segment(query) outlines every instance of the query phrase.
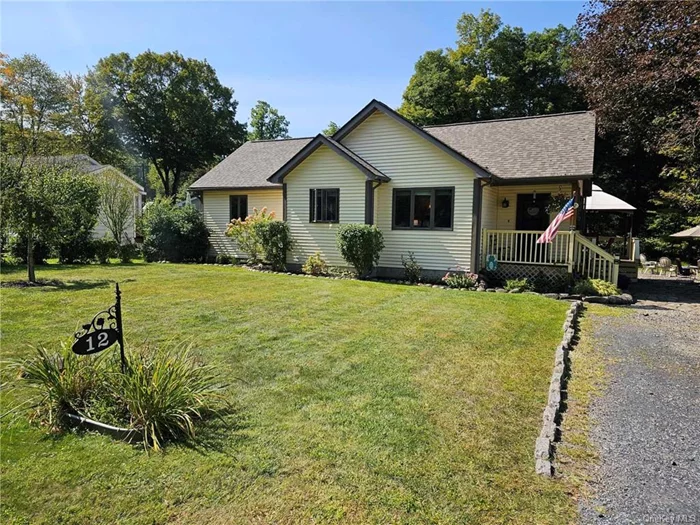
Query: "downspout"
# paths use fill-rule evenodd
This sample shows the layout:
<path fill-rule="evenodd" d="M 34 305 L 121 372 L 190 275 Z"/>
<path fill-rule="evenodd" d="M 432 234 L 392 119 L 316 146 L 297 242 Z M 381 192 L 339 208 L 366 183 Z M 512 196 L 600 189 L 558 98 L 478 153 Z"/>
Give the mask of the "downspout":
<path fill-rule="evenodd" d="M 374 224 L 374 195 L 375 191 L 382 183 L 381 181 L 377 181 L 375 186 L 375 181 L 371 180 L 367 180 L 365 187 L 365 224 L 371 225 Z"/>

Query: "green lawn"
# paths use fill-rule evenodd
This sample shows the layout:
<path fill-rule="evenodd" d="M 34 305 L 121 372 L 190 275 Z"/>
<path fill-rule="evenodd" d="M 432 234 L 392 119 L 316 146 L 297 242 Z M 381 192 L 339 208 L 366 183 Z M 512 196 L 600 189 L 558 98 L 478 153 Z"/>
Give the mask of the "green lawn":
<path fill-rule="evenodd" d="M 418 287 L 255 273 L 241 268 L 187 265 L 138 264 L 82 267 L 59 266 L 39 267 L 38 278 L 62 280 L 60 287 L 2 289 L 2 359 L 29 356 L 32 345 L 51 345 L 71 337 L 76 327 L 113 301 L 111 279 L 121 282 L 127 349 L 148 342 L 191 341 L 207 361 L 219 367 L 237 411 L 202 431 L 197 446 L 169 446 L 164 453 L 146 454 L 143 449 L 91 434 L 50 437 L 21 420 L 10 426 L 3 420 L 1 449 L 2 485 L 0 520 L 4 523 L 296 523 L 303 522 L 376 523 L 567 523 L 576 520 L 576 508 L 565 482 L 539 478 L 534 474 L 533 451 L 567 304 L 529 295 L 473 293 Z M 4 269 L 2 280 L 24 279 L 23 269 Z M 22 397 L 20 393 L 2 395 L 3 411 Z"/>

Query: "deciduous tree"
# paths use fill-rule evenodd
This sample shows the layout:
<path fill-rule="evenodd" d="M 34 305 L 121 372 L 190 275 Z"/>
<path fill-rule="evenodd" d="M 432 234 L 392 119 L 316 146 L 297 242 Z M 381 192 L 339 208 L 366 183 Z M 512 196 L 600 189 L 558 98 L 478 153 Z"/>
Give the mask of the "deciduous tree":
<path fill-rule="evenodd" d="M 339 128 L 339 127 L 334 121 L 330 121 L 328 125 L 322 132 L 322 134 L 328 137 L 329 137 L 336 133 Z"/>
<path fill-rule="evenodd" d="M 570 48 L 577 39 L 577 31 L 561 26 L 527 34 L 520 28 L 503 25 L 499 16 L 489 11 L 482 11 L 479 15 L 463 14 L 457 24 L 458 39 L 455 47 L 426 52 L 416 63 L 415 71 L 404 93 L 400 112 L 417 124 L 436 124 L 497 118 L 534 115 L 583 109 L 585 105 L 578 92 L 566 82 L 566 74 L 570 66 Z"/>
<path fill-rule="evenodd" d="M 660 2 L 599 0 L 591 3 L 577 22 L 583 39 L 573 52 L 572 81 L 582 89 L 591 106 L 597 111 L 599 128 L 618 162 L 609 164 L 601 175 L 623 190 L 630 185 L 644 187 L 644 194 L 636 196 L 632 187 L 633 204 L 650 212 L 647 222 L 650 233 L 660 237 L 700 222 L 700 97 L 700 2 Z M 646 182 L 635 169 L 616 169 L 621 165 L 657 166 Z"/>
<path fill-rule="evenodd" d="M 250 128 L 248 135 L 248 140 L 266 140 L 282 138 L 289 138 L 288 131 L 289 121 L 274 108 L 264 101 L 258 101 L 251 111 L 250 120 L 248 124 Z"/>
<path fill-rule="evenodd" d="M 65 78 L 57 74 L 44 62 L 34 55 L 28 54 L 21 57 L 9 59 L 5 55 L 0 55 L 0 117 L 2 121 L 2 150 L 23 159 L 30 155 L 38 155 L 55 154 L 65 147 L 58 125 L 58 117 L 65 110 L 67 102 L 67 91 Z"/>
<path fill-rule="evenodd" d="M 97 188 L 93 177 L 78 172 L 73 165 L 47 160 L 29 160 L 21 164 L 18 159 L 10 159 L 4 156 L 0 160 L 0 211 L 3 225 L 19 237 L 27 240 L 27 273 L 29 282 L 36 282 L 34 263 L 34 247 L 39 242 L 54 244 L 61 234 L 69 230 L 76 215 L 86 212 L 82 205 L 93 196 L 96 203 Z M 97 209 L 93 209 L 92 223 L 95 223 Z"/>
<path fill-rule="evenodd" d="M 117 129 L 127 148 L 137 152 L 153 164 L 167 196 L 176 195 L 183 180 L 190 172 L 231 152 L 243 142 L 245 127 L 235 120 L 237 103 L 233 98 L 233 91 L 220 83 L 213 68 L 205 61 L 186 58 L 176 52 L 158 53 L 147 51 L 134 58 L 125 53 L 114 54 L 100 60 L 92 73 L 104 96 L 104 103 L 114 108 Z"/>

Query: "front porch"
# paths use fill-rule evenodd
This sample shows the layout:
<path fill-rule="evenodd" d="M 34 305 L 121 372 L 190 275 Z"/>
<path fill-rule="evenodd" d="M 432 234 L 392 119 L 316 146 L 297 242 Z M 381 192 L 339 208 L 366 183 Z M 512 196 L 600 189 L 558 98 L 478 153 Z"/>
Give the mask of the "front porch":
<path fill-rule="evenodd" d="M 577 231 L 559 231 L 551 244 L 537 244 L 537 238 L 544 232 L 531 230 L 494 230 L 484 229 L 481 236 L 480 267 L 485 269 L 489 256 L 494 256 L 503 278 L 532 277 L 541 272 L 548 274 L 556 273 L 573 275 L 578 278 L 589 278 L 602 279 L 617 285 L 620 265 L 620 259 L 599 247 Z"/>

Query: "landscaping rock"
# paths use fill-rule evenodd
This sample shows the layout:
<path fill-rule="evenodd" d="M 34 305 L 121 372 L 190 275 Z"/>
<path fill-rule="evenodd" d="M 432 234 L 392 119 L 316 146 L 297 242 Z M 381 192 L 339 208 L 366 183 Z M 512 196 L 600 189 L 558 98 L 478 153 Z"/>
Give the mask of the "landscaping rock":
<path fill-rule="evenodd" d="M 559 294 L 557 293 L 543 293 L 545 294 L 541 294 L 545 297 L 555 299 L 559 299 Z"/>
<path fill-rule="evenodd" d="M 494 288 L 488 288 L 487 287 L 486 292 L 496 292 L 496 289 Z"/>
<path fill-rule="evenodd" d="M 503 288 L 497 288 L 496 287 L 495 292 L 500 293 L 506 293 L 506 290 Z"/>
<path fill-rule="evenodd" d="M 509 293 L 521 293 L 521 289 L 519 288 L 514 288 L 509 291 Z"/>

